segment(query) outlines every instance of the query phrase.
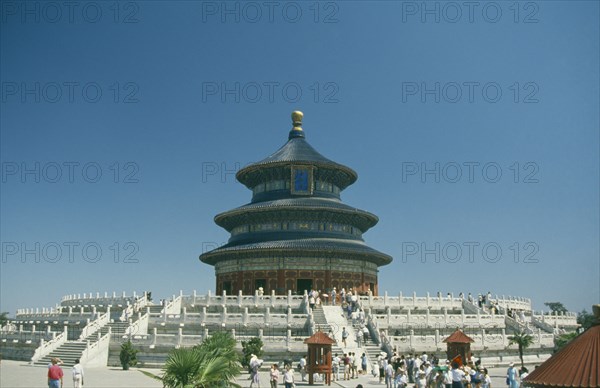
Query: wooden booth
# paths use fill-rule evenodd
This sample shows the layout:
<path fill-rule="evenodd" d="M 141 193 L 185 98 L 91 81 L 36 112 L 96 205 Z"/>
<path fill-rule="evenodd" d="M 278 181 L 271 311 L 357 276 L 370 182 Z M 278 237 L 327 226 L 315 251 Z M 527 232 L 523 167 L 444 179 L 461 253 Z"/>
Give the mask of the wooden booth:
<path fill-rule="evenodd" d="M 336 342 L 326 334 L 321 331 L 318 331 L 313 335 L 303 341 L 308 346 L 306 370 L 309 375 L 309 385 L 314 385 L 314 373 L 324 374 L 326 384 L 331 386 L 332 362 L 332 346 Z"/>
<path fill-rule="evenodd" d="M 459 329 L 456 329 L 456 331 L 442 341 L 447 343 L 447 359 L 452 362 L 457 361 L 460 365 L 464 365 L 469 361 L 471 357 L 470 344 L 474 342 L 474 340 L 465 334 Z"/>

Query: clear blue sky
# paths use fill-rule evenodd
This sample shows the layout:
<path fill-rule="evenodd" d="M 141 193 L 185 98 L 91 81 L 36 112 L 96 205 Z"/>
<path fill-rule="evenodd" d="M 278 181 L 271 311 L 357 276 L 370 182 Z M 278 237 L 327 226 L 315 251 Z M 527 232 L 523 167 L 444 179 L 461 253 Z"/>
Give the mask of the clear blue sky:
<path fill-rule="evenodd" d="M 85 2 L 70 10 L 62 2 L 1 2 L 1 232 L 2 249 L 0 310 L 14 313 L 17 308 L 52 306 L 68 293 L 152 290 L 157 299 L 176 293 L 215 289 L 213 268 L 198 261 L 203 248 L 226 242 L 228 234 L 212 222 L 215 214 L 248 203 L 252 194 L 227 171 L 267 156 L 284 144 L 291 126 L 290 111 L 302 109 L 307 140 L 324 155 L 356 170 L 360 179 L 342 194 L 343 202 L 378 214 L 381 222 L 364 236 L 369 245 L 394 257 L 394 263 L 380 269 L 380 289 L 391 293 L 484 292 L 531 297 L 537 310 L 547 301 L 560 301 L 575 312 L 600 301 L 599 202 L 599 9 L 598 1 L 474 2 L 471 9 L 457 2 L 397 2 L 338 1 L 334 2 L 226 2 L 180 2 L 142 1 L 125 3 Z"/>

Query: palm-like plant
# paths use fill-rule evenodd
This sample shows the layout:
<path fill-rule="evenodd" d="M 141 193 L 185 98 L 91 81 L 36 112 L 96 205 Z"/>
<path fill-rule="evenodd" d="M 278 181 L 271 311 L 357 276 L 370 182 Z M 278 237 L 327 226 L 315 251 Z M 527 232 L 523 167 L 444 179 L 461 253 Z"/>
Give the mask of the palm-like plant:
<path fill-rule="evenodd" d="M 516 344 L 518 345 L 519 356 L 521 361 L 521 366 L 524 367 L 523 354 L 524 349 L 528 348 L 533 342 L 533 337 L 525 332 L 521 331 L 513 334 L 509 339 L 509 345 Z"/>
<path fill-rule="evenodd" d="M 148 372 L 141 371 L 146 375 L 161 381 L 165 387 L 172 388 L 240 387 L 231 381 L 240 373 L 241 368 L 238 355 L 235 350 L 235 340 L 229 333 L 223 332 L 214 335 L 193 348 L 183 348 L 175 349 L 170 352 L 163 369 L 162 375 L 158 376 Z"/>

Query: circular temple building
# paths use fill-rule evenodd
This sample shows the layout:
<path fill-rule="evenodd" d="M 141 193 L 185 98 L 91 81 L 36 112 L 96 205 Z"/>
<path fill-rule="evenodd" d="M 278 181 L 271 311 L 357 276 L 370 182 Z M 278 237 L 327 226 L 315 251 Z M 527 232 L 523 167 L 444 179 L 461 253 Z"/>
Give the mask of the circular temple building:
<path fill-rule="evenodd" d="M 236 175 L 237 180 L 253 191 L 251 203 L 217 215 L 214 222 L 232 234 L 227 244 L 201 255 L 199 260 L 215 267 L 217 292 L 253 294 L 261 286 L 266 293 L 286 294 L 288 289 L 298 294 L 313 288 L 325 291 L 334 288 L 351 288 L 365 294 L 370 290 L 377 296 L 378 290 L 377 274 L 379 266 L 389 264 L 393 258 L 366 245 L 362 235 L 379 221 L 374 214 L 343 204 L 339 193 L 356 181 L 358 175 L 352 169 L 325 158 L 306 141 L 302 125 L 302 112 L 292 112 L 293 127 L 285 144 L 269 157 L 241 169 Z"/>

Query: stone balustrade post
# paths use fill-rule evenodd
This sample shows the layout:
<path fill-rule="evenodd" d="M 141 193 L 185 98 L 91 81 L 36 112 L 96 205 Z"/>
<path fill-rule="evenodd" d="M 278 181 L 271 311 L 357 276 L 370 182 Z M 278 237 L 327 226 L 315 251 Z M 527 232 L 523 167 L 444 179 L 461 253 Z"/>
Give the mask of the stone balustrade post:
<path fill-rule="evenodd" d="M 407 312 L 407 324 L 411 323 L 411 318 L 412 312 L 411 314 L 411 309 L 409 308 Z"/>
<path fill-rule="evenodd" d="M 287 293 L 287 303 L 288 307 L 291 306 L 292 299 L 292 295 L 291 290 L 288 290 Z"/>
<path fill-rule="evenodd" d="M 157 337 L 158 333 L 157 334 L 157 329 L 155 326 L 153 329 L 153 338 L 152 345 L 155 346 L 156 346 L 157 341 Z"/>
<path fill-rule="evenodd" d="M 416 306 L 416 293 L 417 292 L 413 291 L 413 306 Z"/>
<path fill-rule="evenodd" d="M 268 306 L 265 311 L 264 317 L 265 323 L 267 323 L 271 322 L 271 318 L 270 309 Z"/>
<path fill-rule="evenodd" d="M 259 297 L 258 290 L 255 290 L 254 293 L 254 305 L 257 306 L 258 306 Z"/>
<path fill-rule="evenodd" d="M 439 345 L 440 347 L 440 334 L 439 329 L 435 329 L 435 341 L 436 349 Z"/>
<path fill-rule="evenodd" d="M 263 329 L 261 329 L 263 328 L 259 329 L 258 337 L 262 340 L 264 336 L 263 333 Z"/>
<path fill-rule="evenodd" d="M 485 349 L 485 342 L 486 344 L 485 340 L 486 332 L 484 328 L 482 328 L 481 336 L 482 342 L 482 349 Z"/>
<path fill-rule="evenodd" d="M 387 324 L 389 325 L 391 322 L 391 310 L 390 306 L 386 306 L 385 308 L 387 319 Z"/>
<path fill-rule="evenodd" d="M 289 324 L 291 323 L 292 319 L 292 311 L 291 307 L 288 307 L 287 310 L 286 319 L 286 323 Z"/>
<path fill-rule="evenodd" d="M 287 351 L 290 351 L 291 343 L 292 339 L 291 330 L 288 329 L 286 333 L 286 345 Z"/>
<path fill-rule="evenodd" d="M 426 310 L 426 326 L 429 326 L 431 322 L 430 319 L 430 310 L 429 305 Z"/>
<path fill-rule="evenodd" d="M 183 321 L 185 322 L 187 319 L 187 307 L 183 307 L 182 309 L 183 313 Z"/>
<path fill-rule="evenodd" d="M 410 347 L 411 349 L 415 347 L 413 346 L 414 342 L 414 329 L 410 329 L 409 336 L 409 341 Z"/>
<path fill-rule="evenodd" d="M 178 328 L 177 341 L 177 345 L 180 346 L 181 346 L 183 338 L 183 330 L 180 326 L 180 328 Z"/>
<path fill-rule="evenodd" d="M 241 307 L 243 303 L 243 297 L 242 290 L 238 290 L 237 300 L 239 308 L 240 307 Z"/>
<path fill-rule="evenodd" d="M 464 328 L 465 322 L 465 313 L 464 309 L 461 309 L 461 321 Z"/>
<path fill-rule="evenodd" d="M 477 317 L 477 322 L 480 326 L 481 324 L 481 316 L 479 308 L 476 313 Z"/>
<path fill-rule="evenodd" d="M 444 307 L 443 310 L 444 317 L 444 321 L 447 327 L 448 323 L 448 311 L 447 307 Z"/>
<path fill-rule="evenodd" d="M 384 306 L 388 306 L 388 293 L 386 290 L 384 293 Z"/>
<path fill-rule="evenodd" d="M 242 321 L 243 324 L 247 324 L 248 322 L 249 317 L 248 314 L 248 307 L 245 307 L 243 312 Z"/>
<path fill-rule="evenodd" d="M 82 305 L 80 308 L 80 315 L 83 315 L 84 313 L 84 308 Z"/>
<path fill-rule="evenodd" d="M 223 307 L 223 309 L 221 313 L 221 321 L 222 323 L 226 323 L 227 321 L 227 307 Z"/>
<path fill-rule="evenodd" d="M 32 333 L 35 333 L 36 326 L 37 325 L 33 324 L 31 330 Z"/>
<path fill-rule="evenodd" d="M 430 294 L 428 291 L 426 294 L 426 306 L 429 307 L 430 305 Z"/>
<path fill-rule="evenodd" d="M 203 340 L 207 339 L 209 335 L 208 333 L 208 329 L 206 327 L 203 332 L 203 335 L 202 340 Z"/>
<path fill-rule="evenodd" d="M 36 314 L 39 314 L 39 308 L 36 308 L 35 311 Z"/>
<path fill-rule="evenodd" d="M 201 323 L 204 324 L 206 320 L 206 317 L 207 311 L 206 307 L 202 307 L 201 318 Z"/>
<path fill-rule="evenodd" d="M 20 324 L 19 327 L 19 333 L 22 333 L 23 331 L 23 324 Z"/>

